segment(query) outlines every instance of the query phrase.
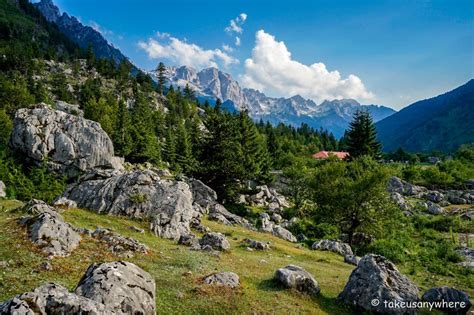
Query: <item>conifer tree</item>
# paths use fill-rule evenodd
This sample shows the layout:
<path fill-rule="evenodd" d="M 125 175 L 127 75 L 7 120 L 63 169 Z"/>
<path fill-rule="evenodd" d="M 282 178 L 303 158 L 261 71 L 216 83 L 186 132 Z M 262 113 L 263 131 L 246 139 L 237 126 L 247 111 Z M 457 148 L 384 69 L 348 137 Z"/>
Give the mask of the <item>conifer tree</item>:
<path fill-rule="evenodd" d="M 260 171 L 260 164 L 262 161 L 258 158 L 260 158 L 263 150 L 258 131 L 253 122 L 248 116 L 245 111 L 241 111 L 238 117 L 240 136 L 240 144 L 242 151 L 242 158 L 243 168 L 247 179 L 255 179 L 258 175 Z"/>
<path fill-rule="evenodd" d="M 378 159 L 381 155 L 381 145 L 377 140 L 376 129 L 369 111 L 359 110 L 354 115 L 352 122 L 351 121 L 347 135 L 347 145 L 351 158 L 354 158 L 365 155 Z"/>
<path fill-rule="evenodd" d="M 157 77 L 158 75 L 157 89 L 159 94 L 160 93 L 162 95 L 164 94 L 164 90 L 166 82 L 166 78 L 165 74 L 166 68 L 163 62 L 160 62 L 156 70 L 158 74 Z"/>
<path fill-rule="evenodd" d="M 175 168 L 176 163 L 177 159 L 176 152 L 176 144 L 174 131 L 172 127 L 168 125 L 165 141 L 163 153 L 164 155 L 164 160 L 170 164 L 171 168 Z"/>
<path fill-rule="evenodd" d="M 124 157 L 129 155 L 131 151 L 132 147 L 130 132 L 130 115 L 127 107 L 123 100 L 119 102 L 118 112 L 115 131 L 113 139 L 114 139 L 114 143 L 115 153 L 120 156 Z"/>
<path fill-rule="evenodd" d="M 181 123 L 178 128 L 177 133 L 178 137 L 177 138 L 177 142 L 176 157 L 177 163 L 182 171 L 186 174 L 191 174 L 195 170 L 196 166 L 196 160 L 193 155 L 191 142 L 189 134 L 186 129 L 184 123 Z"/>

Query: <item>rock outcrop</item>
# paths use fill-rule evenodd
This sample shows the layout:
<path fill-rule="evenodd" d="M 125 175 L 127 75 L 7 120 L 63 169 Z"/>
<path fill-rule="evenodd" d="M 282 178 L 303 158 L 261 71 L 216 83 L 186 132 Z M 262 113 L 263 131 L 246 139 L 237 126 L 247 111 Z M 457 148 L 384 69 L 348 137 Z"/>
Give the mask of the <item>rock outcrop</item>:
<path fill-rule="evenodd" d="M 280 225 L 276 224 L 272 221 L 271 220 L 270 216 L 266 213 L 262 213 L 260 216 L 260 230 L 264 231 L 265 232 L 271 233 L 275 236 L 288 241 L 291 242 L 297 242 L 297 238 L 289 231 L 285 228 Z"/>
<path fill-rule="evenodd" d="M 469 268 L 474 268 L 474 249 L 472 248 L 467 247 L 463 247 L 455 251 L 460 255 L 460 256 L 464 258 L 465 261 L 458 263 L 462 266 Z"/>
<path fill-rule="evenodd" d="M 457 303 L 457 307 L 450 307 L 452 308 L 444 307 L 434 307 L 450 314 L 466 314 L 472 306 L 469 295 L 462 291 L 452 288 L 445 286 L 428 289 L 423 295 L 421 300 L 434 303 L 438 302 L 445 303 Z M 461 302 L 462 304 L 464 307 L 461 306 Z"/>
<path fill-rule="evenodd" d="M 192 194 L 187 183 L 179 181 L 164 179 L 160 179 L 156 173 L 150 170 L 124 172 L 108 170 L 96 170 L 81 177 L 77 184 L 71 184 L 62 196 L 73 201 L 79 206 L 101 213 L 113 215 L 121 215 L 133 218 L 147 219 L 151 220 L 151 229 L 157 236 L 177 240 L 184 234 L 189 234 L 191 221 L 200 214 L 194 210 Z"/>
<path fill-rule="evenodd" d="M 255 231 L 255 227 L 246 219 L 234 214 L 230 212 L 221 204 L 216 203 L 210 207 L 208 219 L 214 221 L 216 221 L 222 224 L 229 225 L 238 225 Z"/>
<path fill-rule="evenodd" d="M 27 212 L 34 214 L 31 216 L 25 217 L 20 220 L 20 223 L 26 225 L 28 230 L 28 236 L 33 243 L 41 247 L 43 252 L 51 256 L 67 256 L 78 246 L 81 239 L 80 235 L 67 223 L 64 220 L 60 214 L 56 212 L 54 208 L 47 206 L 44 202 L 38 201 L 33 201 L 27 205 Z"/>
<path fill-rule="evenodd" d="M 51 170 L 69 176 L 75 176 L 85 171 L 95 168 L 106 168 L 121 169 L 122 165 L 120 159 L 114 156 L 113 143 L 98 123 L 58 110 L 54 110 L 45 104 L 40 104 L 32 108 L 23 108 L 18 110 L 15 115 L 10 143 L 14 150 L 24 155 L 35 163 L 40 164 L 45 161 Z"/>
<path fill-rule="evenodd" d="M 275 272 L 274 279 L 281 284 L 287 288 L 297 289 L 298 291 L 310 294 L 317 294 L 321 291 L 318 283 L 311 274 L 302 268 L 298 266 L 292 265 L 287 266 L 279 269 Z"/>
<path fill-rule="evenodd" d="M 216 273 L 206 276 L 203 280 L 204 283 L 210 285 L 218 285 L 227 287 L 234 288 L 238 287 L 240 284 L 239 276 L 235 273 L 231 272 L 219 272 L 221 273 Z"/>
<path fill-rule="evenodd" d="M 155 295 L 156 287 L 155 281 L 151 275 L 135 265 L 128 262 L 119 261 L 115 262 L 99 264 L 94 264 L 89 267 L 74 292 L 78 295 L 106 305 L 107 309 L 117 314 L 133 314 L 156 315 L 156 309 Z"/>
<path fill-rule="evenodd" d="M 370 312 L 386 314 L 403 314 L 410 313 L 408 309 L 392 308 L 388 307 L 384 302 L 385 301 L 413 302 L 418 301 L 419 288 L 413 282 L 404 275 L 400 273 L 394 264 L 382 256 L 376 255 L 366 255 L 360 261 L 350 276 L 348 281 L 343 291 L 337 296 L 339 301 L 356 309 Z"/>
<path fill-rule="evenodd" d="M 155 283 L 153 278 L 147 273 L 132 263 L 124 262 L 112 262 L 99 265 L 94 264 L 90 266 L 79 283 L 74 293 L 69 292 L 65 287 L 52 283 L 48 283 L 29 292 L 16 296 L 0 305 L 0 315 L 21 314 L 81 314 L 98 315 L 105 314 L 114 315 L 133 314 L 154 315 L 156 310 L 155 293 Z"/>
<path fill-rule="evenodd" d="M 344 258 L 344 262 L 349 264 L 357 266 L 361 258 L 354 255 L 345 255 Z"/>
<path fill-rule="evenodd" d="M 315 242 L 312 246 L 312 249 L 315 250 L 330 251 L 338 254 L 344 256 L 349 255 L 353 255 L 352 249 L 351 248 L 349 244 L 336 240 L 329 240 L 326 239 Z"/>
<path fill-rule="evenodd" d="M 259 241 L 250 239 L 249 240 L 248 238 L 243 240 L 243 244 L 250 248 L 258 250 L 269 250 L 270 248 L 270 246 L 268 242 Z"/>
<path fill-rule="evenodd" d="M 397 177 L 393 176 L 389 179 L 389 181 L 387 189 L 389 193 L 398 193 L 402 195 L 409 196 L 416 195 L 420 193 L 424 192 L 427 190 L 425 187 L 413 185 Z"/>
<path fill-rule="evenodd" d="M 284 196 L 277 192 L 275 188 L 270 188 L 265 185 L 255 187 L 258 192 L 252 195 L 248 195 L 242 194 L 237 196 L 237 203 L 242 203 L 254 206 L 266 207 L 271 212 L 280 212 L 287 208 L 291 206 Z"/>
<path fill-rule="evenodd" d="M 133 257 L 135 253 L 148 254 L 149 249 L 146 245 L 141 243 L 134 239 L 129 237 L 125 237 L 119 234 L 103 228 L 98 228 L 90 234 L 91 236 L 105 243 L 109 246 L 109 251 L 119 256 L 128 258 Z"/>

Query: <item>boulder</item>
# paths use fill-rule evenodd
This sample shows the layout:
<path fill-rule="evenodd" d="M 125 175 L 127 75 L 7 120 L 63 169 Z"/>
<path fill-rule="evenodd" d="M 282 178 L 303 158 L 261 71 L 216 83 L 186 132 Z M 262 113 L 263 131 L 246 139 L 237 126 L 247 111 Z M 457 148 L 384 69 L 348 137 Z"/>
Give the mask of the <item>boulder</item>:
<path fill-rule="evenodd" d="M 429 191 L 425 196 L 426 199 L 432 202 L 437 203 L 438 203 L 444 200 L 445 197 L 441 192 L 437 191 Z"/>
<path fill-rule="evenodd" d="M 365 255 L 359 262 L 357 266 L 352 272 L 344 289 L 338 296 L 338 301 L 357 309 L 375 313 L 390 314 L 398 314 L 415 313 L 407 309 L 395 308 L 390 308 L 390 306 L 383 301 L 396 301 L 409 303 L 418 301 L 419 288 L 413 282 L 404 275 L 400 273 L 394 264 L 382 256 L 376 255 Z"/>
<path fill-rule="evenodd" d="M 290 242 L 297 242 L 297 239 L 291 232 L 284 228 L 279 225 L 274 225 L 272 230 L 272 234 L 275 236 Z"/>
<path fill-rule="evenodd" d="M 344 256 L 349 255 L 353 255 L 352 249 L 351 248 L 349 244 L 341 242 L 342 241 L 336 240 L 332 240 L 324 239 L 314 243 L 312 246 L 312 249 L 315 250 L 330 251 L 338 254 Z"/>
<path fill-rule="evenodd" d="M 219 272 L 221 273 L 216 273 L 206 276 L 203 280 L 204 283 L 210 285 L 217 285 L 224 286 L 232 288 L 237 288 L 240 284 L 239 280 L 239 276 L 235 273 L 231 272 Z"/>
<path fill-rule="evenodd" d="M 360 260 L 360 257 L 353 255 L 345 255 L 344 258 L 344 262 L 350 264 L 357 266 Z"/>
<path fill-rule="evenodd" d="M 472 305 L 470 301 L 469 295 L 462 291 L 452 288 L 446 286 L 440 287 L 432 288 L 425 292 L 422 297 L 422 300 L 433 303 L 439 302 L 444 303 L 450 303 L 455 304 L 456 302 L 457 307 L 453 307 L 449 308 L 448 307 L 442 308 L 436 308 L 442 310 L 448 314 L 466 314 L 469 310 Z"/>
<path fill-rule="evenodd" d="M 202 247 L 206 246 L 206 245 L 211 247 L 212 249 L 222 251 L 226 251 L 230 250 L 230 244 L 223 234 L 214 232 L 211 232 L 206 234 L 200 239 L 199 243 Z"/>
<path fill-rule="evenodd" d="M 271 221 L 269 214 L 265 213 L 262 213 L 260 216 L 260 230 L 271 233 L 273 230 L 274 223 L 272 222 Z"/>
<path fill-rule="evenodd" d="M 282 221 L 282 216 L 276 213 L 273 213 L 271 217 L 271 220 L 276 223 L 278 224 L 279 223 Z"/>
<path fill-rule="evenodd" d="M 32 199 L 27 203 L 23 206 L 22 211 L 30 215 L 36 215 L 44 213 L 49 213 L 54 215 L 58 213 L 58 209 L 55 208 L 50 206 L 45 202 L 41 200 L 36 199 Z"/>
<path fill-rule="evenodd" d="M 77 203 L 64 197 L 58 197 L 53 203 L 54 206 L 57 207 L 66 209 L 77 208 Z"/>
<path fill-rule="evenodd" d="M 81 239 L 80 235 L 67 223 L 64 220 L 61 215 L 53 210 L 55 209 L 47 208 L 41 203 L 31 205 L 30 209 L 30 213 L 34 211 L 44 211 L 40 213 L 29 217 L 21 219 L 21 223 L 27 226 L 28 230 L 28 236 L 32 242 L 41 247 L 43 252 L 51 256 L 67 256 L 78 246 Z"/>
<path fill-rule="evenodd" d="M 243 243 L 250 248 L 258 250 L 269 250 L 270 248 L 270 247 L 269 243 L 255 240 L 250 239 L 246 238 L 247 239 L 244 239 Z"/>
<path fill-rule="evenodd" d="M 425 187 L 413 185 L 395 176 L 392 176 L 389 180 L 388 184 L 387 189 L 389 193 L 398 193 L 402 195 L 409 196 L 416 195 L 426 191 L 427 190 Z"/>
<path fill-rule="evenodd" d="M 199 243 L 199 239 L 193 234 L 189 234 L 185 235 L 181 235 L 180 239 L 178 240 L 178 244 L 187 246 L 194 247 L 195 248 L 200 246 Z"/>
<path fill-rule="evenodd" d="M 317 294 L 321 291 L 318 283 L 313 276 L 301 267 L 293 265 L 289 265 L 279 269 L 275 272 L 274 279 L 281 284 L 287 288 L 295 289 L 301 292 L 311 294 Z"/>
<path fill-rule="evenodd" d="M 190 233 L 190 223 L 197 214 L 193 206 L 192 194 L 186 182 L 160 179 L 158 175 L 150 170 L 125 172 L 106 170 L 96 170 L 81 177 L 77 183 L 70 185 L 64 193 L 63 197 L 75 201 L 79 207 L 90 209 L 99 213 L 127 216 L 131 218 L 146 219 L 151 220 L 151 229 L 157 236 L 177 240 L 181 235 Z"/>
<path fill-rule="evenodd" d="M 97 228 L 94 232 L 92 232 L 91 236 L 105 243 L 109 246 L 108 250 L 119 256 L 128 258 L 133 257 L 135 253 L 147 254 L 149 250 L 147 246 L 130 237 L 125 237 L 119 234 L 106 229 L 101 228 Z"/>
<path fill-rule="evenodd" d="M 63 101 L 58 100 L 56 103 L 56 110 L 67 113 L 73 115 L 77 116 L 82 117 L 84 116 L 84 112 L 81 110 L 79 105 L 75 104 L 70 104 Z"/>
<path fill-rule="evenodd" d="M 206 185 L 202 181 L 195 179 L 189 180 L 189 185 L 192 192 L 194 202 L 198 204 L 205 209 L 209 209 L 213 205 L 217 203 L 217 193 L 212 189 Z"/>
<path fill-rule="evenodd" d="M 403 211 L 407 211 L 411 210 L 411 207 L 405 199 L 400 193 L 396 192 L 392 192 L 390 195 L 392 201 Z"/>
<path fill-rule="evenodd" d="M 0 181 L 0 198 L 6 198 L 6 187 L 4 183 L 2 182 L 4 181 Z"/>
<path fill-rule="evenodd" d="M 427 203 L 428 206 L 427 211 L 429 214 L 436 215 L 442 214 L 444 213 L 444 209 L 439 205 L 433 202 L 429 201 Z"/>
<path fill-rule="evenodd" d="M 120 261 L 100 264 L 93 264 L 89 267 L 79 283 L 75 291 L 76 294 L 106 305 L 106 308 L 117 314 L 133 314 L 156 315 L 156 304 L 155 297 L 156 287 L 155 280 L 146 272 L 132 263 Z"/>
<path fill-rule="evenodd" d="M 46 104 L 40 104 L 32 108 L 23 108 L 18 110 L 15 115 L 10 143 L 14 150 L 24 155 L 38 165 L 46 161 L 50 170 L 72 177 L 94 168 L 103 168 L 122 169 L 122 164 L 120 159 L 114 156 L 113 143 L 98 123 L 58 110 L 54 110 Z"/>
<path fill-rule="evenodd" d="M 209 217 L 208 215 L 209 220 L 216 221 L 223 224 L 228 225 L 239 225 L 252 230 L 255 230 L 255 227 L 246 219 L 234 214 L 230 212 L 222 205 L 217 202 L 210 207 L 209 212 Z"/>
<path fill-rule="evenodd" d="M 24 293 L 15 297 L 10 300 L 0 304 L 0 314 L 29 314 L 87 314 L 91 315 L 110 314 L 117 314 L 106 311 L 106 306 L 99 301 L 92 300 L 70 292 L 65 288 L 57 284 L 52 283 L 48 283 L 37 288 L 31 292 Z"/>
<path fill-rule="evenodd" d="M 455 251 L 463 258 L 464 258 L 464 261 L 460 263 L 460 265 L 469 268 L 474 268 L 474 249 L 472 248 L 467 247 L 463 247 Z"/>
<path fill-rule="evenodd" d="M 469 210 L 467 211 L 461 215 L 461 219 L 468 221 L 472 221 L 474 218 L 474 210 Z"/>

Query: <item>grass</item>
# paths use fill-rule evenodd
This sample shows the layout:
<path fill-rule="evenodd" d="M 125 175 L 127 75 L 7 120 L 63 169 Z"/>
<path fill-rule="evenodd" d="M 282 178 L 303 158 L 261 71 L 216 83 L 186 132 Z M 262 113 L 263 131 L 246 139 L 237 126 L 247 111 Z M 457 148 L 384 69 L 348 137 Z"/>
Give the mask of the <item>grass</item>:
<path fill-rule="evenodd" d="M 225 226 L 205 220 L 204 224 L 213 230 L 226 234 L 231 244 L 232 250 L 217 257 L 205 252 L 190 251 L 187 247 L 177 245 L 172 241 L 158 238 L 148 231 L 148 224 L 143 221 L 135 221 L 124 218 L 102 215 L 79 209 L 69 209 L 61 215 L 74 226 L 94 229 L 99 226 L 111 229 L 123 235 L 132 237 L 149 246 L 151 250 L 148 255 L 140 254 L 127 260 L 136 264 L 151 274 L 156 279 L 157 312 L 161 314 L 350 314 L 352 310 L 336 304 L 335 298 L 342 290 L 354 266 L 343 263 L 342 257 L 332 253 L 313 251 L 299 245 L 286 242 L 271 235 L 252 231 L 243 228 Z M 109 252 L 104 245 L 88 237 L 84 237 L 80 245 L 69 257 L 52 259 L 53 271 L 44 271 L 39 267 L 47 258 L 26 239 L 26 231 L 16 223 L 17 218 L 22 214 L 11 210 L 20 204 L 13 201 L 0 201 L 0 260 L 10 261 L 10 266 L 0 272 L 0 301 L 6 300 L 17 294 L 28 291 L 46 282 L 56 282 L 72 290 L 90 264 L 94 262 L 121 260 Z M 272 279 L 275 270 L 289 264 L 295 264 L 301 266 L 314 275 L 321 287 L 320 295 L 313 297 L 280 287 Z M 240 276 L 241 286 L 235 290 L 228 290 L 203 285 L 201 280 L 204 276 L 216 271 L 234 271 Z M 240 242 L 246 237 L 271 242 L 272 250 L 263 252 L 257 251 L 249 252 Z M 434 278 L 428 275 L 428 284 L 422 280 L 426 275 L 418 272 L 413 279 L 424 287 L 445 284 L 446 279 L 442 277 Z M 145 229 L 145 233 L 141 234 L 130 229 L 130 225 Z"/>

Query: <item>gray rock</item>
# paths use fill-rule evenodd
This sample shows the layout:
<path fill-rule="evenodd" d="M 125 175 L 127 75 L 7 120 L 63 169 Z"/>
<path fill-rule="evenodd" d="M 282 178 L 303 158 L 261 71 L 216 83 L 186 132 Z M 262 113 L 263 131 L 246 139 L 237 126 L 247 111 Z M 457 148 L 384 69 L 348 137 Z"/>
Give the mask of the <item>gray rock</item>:
<path fill-rule="evenodd" d="M 2 182 L 4 181 L 0 181 L 0 198 L 6 198 L 6 187 L 4 183 Z"/>
<path fill-rule="evenodd" d="M 203 247 L 207 245 L 211 247 L 213 248 L 211 249 L 222 251 L 226 251 L 230 250 L 230 244 L 223 234 L 214 232 L 210 232 L 210 233 L 205 234 L 199 242 L 202 247 Z"/>
<path fill-rule="evenodd" d="M 467 211 L 461 215 L 461 217 L 464 221 L 465 220 L 469 221 L 474 219 L 474 210 L 469 210 Z"/>
<path fill-rule="evenodd" d="M 45 211 L 22 220 L 22 222 L 28 227 L 28 236 L 32 242 L 41 247 L 43 252 L 52 256 L 67 256 L 78 246 L 81 239 L 80 235 L 67 223 L 63 220 L 62 216 L 53 210 L 44 207 L 44 204 L 38 203 L 30 207 L 30 212 L 43 210 Z"/>
<path fill-rule="evenodd" d="M 117 314 L 134 314 L 155 315 L 156 311 L 156 304 L 155 297 L 156 287 L 155 280 L 146 272 L 132 263 L 120 261 L 100 264 L 94 264 L 89 267 L 79 283 L 75 291 L 76 294 L 106 305 L 106 308 Z"/>
<path fill-rule="evenodd" d="M 273 213 L 271 217 L 271 220 L 276 223 L 278 224 L 279 223 L 282 221 L 282 216 L 276 213 Z"/>
<path fill-rule="evenodd" d="M 414 302 L 418 300 L 419 289 L 413 282 L 404 275 L 400 273 L 394 264 L 382 256 L 376 255 L 365 255 L 359 262 L 357 267 L 353 270 L 345 287 L 338 297 L 338 301 L 350 306 L 358 310 L 363 310 L 376 313 L 389 314 L 401 314 L 414 313 L 414 310 L 386 307 L 384 301 Z M 376 299 L 378 303 L 372 303 Z"/>
<path fill-rule="evenodd" d="M 321 291 L 318 283 L 311 274 L 302 268 L 298 266 L 293 265 L 289 265 L 279 269 L 275 272 L 274 279 L 286 287 L 298 290 L 298 291 L 310 294 L 317 294 Z"/>
<path fill-rule="evenodd" d="M 239 276 L 235 273 L 231 272 L 222 272 L 218 273 L 215 273 L 205 277 L 203 280 L 204 283 L 210 285 L 219 285 L 234 288 L 238 287 L 240 284 L 239 280 Z"/>
<path fill-rule="evenodd" d="M 44 213 L 49 213 L 54 215 L 58 213 L 58 209 L 50 206 L 45 202 L 41 200 L 33 199 L 27 203 L 23 206 L 22 211 L 30 215 L 36 215 Z"/>
<path fill-rule="evenodd" d="M 70 185 L 62 196 L 76 202 L 80 207 L 111 215 L 119 215 L 141 219 L 149 219 L 151 223 L 151 229 L 157 236 L 177 240 L 181 235 L 190 233 L 190 223 L 197 214 L 194 209 L 192 195 L 188 185 L 184 182 L 160 179 L 157 174 L 150 170 L 125 172 L 96 170 L 81 177 L 77 183 Z"/>
<path fill-rule="evenodd" d="M 391 199 L 400 209 L 404 211 L 408 211 L 411 210 L 411 207 L 405 199 L 400 193 L 396 192 L 392 192 L 390 195 Z"/>
<path fill-rule="evenodd" d="M 425 187 L 413 185 L 397 177 L 393 176 L 389 179 L 387 189 L 389 193 L 393 193 L 395 192 L 406 196 L 410 196 L 419 194 L 426 191 L 427 190 Z"/>
<path fill-rule="evenodd" d="M 428 206 L 427 211 L 429 214 L 436 215 L 442 214 L 444 213 L 444 209 L 439 205 L 433 202 L 429 201 L 427 203 Z"/>
<path fill-rule="evenodd" d="M 461 262 L 460 265 L 469 268 L 474 268 L 474 249 L 472 248 L 467 247 L 463 247 L 455 251 L 466 261 Z"/>
<path fill-rule="evenodd" d="M 247 246 L 253 249 L 260 250 L 269 250 L 270 248 L 270 247 L 269 243 L 255 240 L 250 239 L 246 238 L 248 239 L 244 239 L 243 243 Z"/>
<path fill-rule="evenodd" d="M 18 110 L 15 115 L 13 129 L 10 142 L 13 149 L 22 154 L 36 163 L 40 164 L 45 161 L 51 170 L 69 176 L 74 176 L 93 168 L 107 168 L 122 169 L 121 159 L 114 157 L 113 143 L 98 123 L 51 108 L 45 104 L 40 104 L 33 108 L 23 108 Z"/>
<path fill-rule="evenodd" d="M 189 180 L 189 185 L 192 192 L 194 202 L 198 204 L 205 209 L 209 210 L 211 206 L 217 203 L 217 193 L 212 189 L 206 185 L 202 181 L 195 179 Z"/>
<path fill-rule="evenodd" d="M 297 242 L 297 240 L 296 238 L 291 232 L 284 228 L 279 225 L 274 225 L 272 230 L 272 234 L 275 236 L 290 242 Z"/>
<path fill-rule="evenodd" d="M 34 291 L 25 293 L 17 296 L 10 300 L 0 304 L 0 315 L 12 314 L 19 315 L 23 314 L 27 315 L 40 314 L 88 314 L 92 315 L 111 314 L 117 314 L 114 312 L 107 312 L 106 307 L 100 301 L 96 301 L 71 293 L 65 288 L 59 285 L 53 283 L 49 283 L 35 289 Z"/>
<path fill-rule="evenodd" d="M 129 229 L 138 233 L 143 234 L 145 233 L 145 230 L 141 228 L 134 226 L 130 226 Z"/>
<path fill-rule="evenodd" d="M 446 286 L 440 287 L 432 288 L 425 292 L 422 297 L 423 301 L 431 302 L 452 303 L 450 302 L 457 303 L 463 303 L 464 307 L 462 307 L 458 304 L 458 307 L 454 308 L 438 308 L 448 314 L 466 314 L 469 310 L 472 305 L 470 301 L 469 295 L 462 291 L 452 288 Z"/>
<path fill-rule="evenodd" d="M 254 230 L 255 228 L 249 221 L 241 217 L 230 212 L 221 204 L 215 203 L 210 208 L 209 213 L 209 217 L 208 215 L 209 220 L 216 221 L 223 224 L 228 225 L 239 225 L 245 227 L 249 229 Z"/>
<path fill-rule="evenodd" d="M 193 247 L 196 249 L 200 247 L 199 243 L 199 239 L 193 234 L 189 234 L 185 235 L 181 235 L 180 239 L 178 240 L 178 244 L 188 246 Z"/>
<path fill-rule="evenodd" d="M 84 112 L 81 110 L 79 105 L 75 104 L 70 104 L 63 101 L 58 100 L 56 103 L 56 110 L 67 113 L 73 115 L 77 116 L 82 117 L 84 116 Z"/>
<path fill-rule="evenodd" d="M 60 197 L 54 201 L 53 204 L 56 207 L 62 208 L 66 209 L 77 208 L 77 203 L 64 197 Z"/>
<path fill-rule="evenodd" d="M 91 236 L 105 243 L 109 246 L 108 250 L 119 256 L 125 257 L 129 258 L 134 256 L 134 253 L 138 252 L 144 254 L 148 254 L 149 248 L 145 244 L 141 243 L 134 239 L 130 237 L 125 237 L 119 234 L 106 229 L 101 228 L 97 228 L 92 234 Z"/>
<path fill-rule="evenodd" d="M 444 200 L 444 196 L 441 192 L 437 191 L 429 191 L 425 196 L 426 199 L 432 202 L 438 203 Z"/>
<path fill-rule="evenodd" d="M 271 222 L 269 214 L 265 213 L 262 213 L 260 216 L 260 221 L 261 223 L 260 230 L 271 233 L 273 230 L 274 223 L 272 222 Z"/>
<path fill-rule="evenodd" d="M 345 255 L 344 258 L 344 262 L 350 264 L 357 266 L 360 260 L 360 257 L 353 255 Z"/>
<path fill-rule="evenodd" d="M 330 251 L 339 254 L 343 256 L 349 255 L 353 255 L 352 249 L 351 248 L 349 244 L 336 240 L 329 240 L 326 239 L 315 242 L 312 246 L 312 249 L 315 250 Z"/>

